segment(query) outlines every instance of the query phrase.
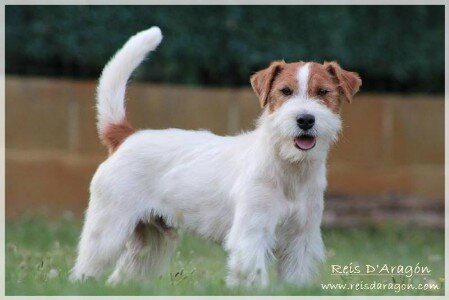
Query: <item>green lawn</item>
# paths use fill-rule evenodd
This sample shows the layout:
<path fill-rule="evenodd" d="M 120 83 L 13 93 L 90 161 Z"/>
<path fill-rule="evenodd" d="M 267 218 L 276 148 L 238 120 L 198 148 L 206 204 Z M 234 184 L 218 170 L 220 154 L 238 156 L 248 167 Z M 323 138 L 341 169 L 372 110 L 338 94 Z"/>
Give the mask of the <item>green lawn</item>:
<path fill-rule="evenodd" d="M 406 227 L 400 228 L 390 224 L 382 228 L 339 230 L 325 229 L 323 233 L 327 251 L 327 262 L 321 267 L 319 276 L 308 286 L 304 287 L 289 286 L 276 282 L 276 276 L 272 265 L 272 283 L 268 288 L 261 290 L 226 289 L 224 281 L 225 273 L 225 253 L 220 246 L 188 236 L 184 238 L 173 259 L 169 273 L 153 282 L 136 282 L 111 288 L 105 285 L 103 280 L 98 282 L 91 280 L 81 284 L 70 283 L 67 278 L 68 272 L 74 262 L 76 242 L 81 228 L 81 221 L 66 217 L 56 221 L 49 221 L 42 217 L 33 217 L 27 216 L 15 221 L 6 221 L 6 295 L 237 295 L 241 294 L 252 295 L 256 294 L 273 295 L 431 295 L 444 295 L 444 232 L 432 229 L 422 229 Z M 428 266 L 431 271 L 431 276 L 415 276 L 408 278 L 404 275 L 363 276 L 359 275 L 345 276 L 331 275 L 331 264 L 350 265 L 363 265 L 367 264 L 415 266 Z M 402 283 L 415 285 L 429 283 L 438 285 L 439 290 L 405 290 L 397 292 L 393 290 L 324 290 L 321 285 L 326 283 L 355 284 L 361 281 L 370 284 L 374 282 L 390 283 L 396 288 Z"/>

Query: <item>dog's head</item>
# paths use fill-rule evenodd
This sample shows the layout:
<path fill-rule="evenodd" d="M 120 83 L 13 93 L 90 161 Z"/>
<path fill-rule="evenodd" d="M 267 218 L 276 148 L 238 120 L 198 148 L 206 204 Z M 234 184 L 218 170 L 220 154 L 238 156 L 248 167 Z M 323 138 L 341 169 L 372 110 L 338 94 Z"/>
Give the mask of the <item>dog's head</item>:
<path fill-rule="evenodd" d="M 344 70 L 335 62 L 326 62 L 322 64 L 311 62 L 286 63 L 282 61 L 275 61 L 267 68 L 256 73 L 251 78 L 251 84 L 260 101 L 260 104 L 264 111 L 259 121 L 259 126 L 263 127 L 271 134 L 273 142 L 281 157 L 289 161 L 294 162 L 321 157 L 326 154 L 331 144 L 336 141 L 341 128 L 340 112 L 343 101 L 351 102 L 353 96 L 357 93 L 362 82 L 357 73 Z"/>

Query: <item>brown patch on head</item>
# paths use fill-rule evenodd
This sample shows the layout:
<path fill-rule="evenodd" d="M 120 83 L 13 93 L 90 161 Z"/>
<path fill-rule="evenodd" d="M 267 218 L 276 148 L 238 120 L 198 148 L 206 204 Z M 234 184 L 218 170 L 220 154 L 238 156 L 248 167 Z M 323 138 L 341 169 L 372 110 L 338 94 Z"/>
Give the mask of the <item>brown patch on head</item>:
<path fill-rule="evenodd" d="M 361 80 L 357 73 L 346 71 L 341 68 L 336 62 L 325 62 L 324 64 L 310 63 L 308 87 L 308 94 L 309 96 L 320 100 L 334 112 L 339 114 L 343 99 L 351 103 L 352 98 L 359 89 L 361 85 Z"/>
<path fill-rule="evenodd" d="M 331 75 L 333 79 L 338 85 L 339 90 L 341 95 L 350 103 L 352 101 L 352 97 L 358 92 L 361 85 L 362 85 L 362 81 L 357 73 L 344 70 L 335 62 L 325 62 L 324 66 Z"/>
<path fill-rule="evenodd" d="M 296 94 L 298 91 L 297 73 L 299 68 L 304 64 L 304 62 L 290 63 L 286 63 L 283 61 L 275 61 L 267 68 L 258 72 L 251 76 L 251 84 L 256 94 L 259 98 L 260 102 L 262 108 L 268 107 L 268 111 L 272 112 L 282 105 L 292 95 Z M 291 92 L 291 95 L 288 95 L 284 92 Z"/>
<path fill-rule="evenodd" d="M 111 154 L 122 144 L 124 140 L 135 132 L 135 130 L 132 125 L 128 122 L 126 118 L 119 124 L 109 124 L 104 131 L 100 134 L 100 138 L 103 143 L 107 147 L 110 154 Z"/>
<path fill-rule="evenodd" d="M 340 111 L 343 99 L 350 102 L 362 83 L 360 78 L 357 73 L 346 71 L 341 68 L 336 62 L 326 62 L 322 64 L 312 62 L 309 63 L 308 96 L 320 100 L 335 113 L 339 113 Z M 268 107 L 268 112 L 273 112 L 291 97 L 298 93 L 298 70 L 305 65 L 305 62 L 287 63 L 283 61 L 275 61 L 267 68 L 258 72 L 251 76 L 251 84 L 256 94 L 259 98 L 261 107 L 263 108 Z"/>
<path fill-rule="evenodd" d="M 281 71 L 286 62 L 283 61 L 276 61 L 271 63 L 269 67 L 257 72 L 250 77 L 250 81 L 253 89 L 256 94 L 259 98 L 260 104 L 263 109 L 267 105 L 269 98 L 269 94 L 272 88 L 273 83 L 276 78 Z"/>
<path fill-rule="evenodd" d="M 336 113 L 340 112 L 341 103 L 342 103 L 337 83 L 333 79 L 329 73 L 326 69 L 322 64 L 314 63 L 310 63 L 309 73 L 308 88 L 307 92 L 309 97 L 313 98 L 318 99 L 322 102 L 331 110 Z"/>

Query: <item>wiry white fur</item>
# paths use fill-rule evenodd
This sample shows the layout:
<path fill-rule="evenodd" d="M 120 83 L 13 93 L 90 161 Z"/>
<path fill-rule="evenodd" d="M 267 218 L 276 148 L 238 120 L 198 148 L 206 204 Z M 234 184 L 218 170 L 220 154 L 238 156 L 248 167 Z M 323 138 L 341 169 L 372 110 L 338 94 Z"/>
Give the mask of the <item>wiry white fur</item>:
<path fill-rule="evenodd" d="M 105 67 L 100 78 L 97 90 L 97 107 L 98 119 L 97 126 L 100 136 L 105 130 L 108 124 L 118 124 L 122 122 L 125 117 L 125 106 L 124 106 L 126 86 L 128 80 L 134 70 L 143 60 L 149 52 L 155 50 L 162 40 L 162 35 L 159 27 L 154 27 L 140 32 L 131 37 L 128 41 L 115 55 Z"/>
<path fill-rule="evenodd" d="M 91 196 L 79 247 L 79 254 L 72 272 L 72 279 L 79 279 L 85 276 L 99 277 L 110 264 L 119 261 L 109 281 L 113 283 L 127 278 L 142 277 L 162 270 L 162 262 L 173 250 L 176 239 L 152 228 L 152 233 L 146 236 L 152 242 L 142 243 L 133 232 L 138 221 L 149 221 L 153 215 L 162 216 L 170 227 L 187 231 L 223 244 L 229 255 L 227 285 L 264 285 L 268 283 L 267 261 L 273 256 L 277 258 L 280 277 L 291 283 L 302 284 L 310 280 L 316 269 L 316 262 L 324 259 L 324 250 L 320 229 L 323 206 L 323 193 L 326 187 L 325 165 L 328 148 L 336 138 L 341 125 L 338 116 L 321 103 L 302 94 L 294 96 L 273 113 L 263 112 L 255 130 L 235 136 L 218 136 L 206 131 L 195 131 L 175 129 L 139 131 L 132 135 L 99 167 L 92 180 L 90 190 Z M 128 77 L 132 67 L 150 49 L 143 43 L 128 42 L 109 65 L 118 70 L 125 70 Z M 301 132 L 296 123 L 297 116 L 306 112 L 315 115 L 317 121 L 312 133 L 317 137 L 316 147 L 308 151 L 301 151 L 295 147 L 294 140 Z M 121 79 L 114 81 L 120 86 L 110 86 L 113 95 L 123 95 L 126 82 L 124 74 L 114 74 Z M 111 102 L 99 102 L 99 110 L 114 111 L 120 108 L 102 108 Z M 137 52 L 137 45 L 144 47 L 146 51 Z M 299 76 L 300 84 L 304 87 L 304 76 Z M 138 54 L 139 59 L 126 56 Z M 126 51 L 129 44 L 134 51 Z M 110 93 L 105 88 L 101 94 Z"/>
<path fill-rule="evenodd" d="M 308 82 L 310 70 L 310 64 L 308 63 L 307 62 L 304 66 L 299 69 L 297 77 L 299 85 L 299 95 L 304 98 L 307 97 L 308 87 Z"/>

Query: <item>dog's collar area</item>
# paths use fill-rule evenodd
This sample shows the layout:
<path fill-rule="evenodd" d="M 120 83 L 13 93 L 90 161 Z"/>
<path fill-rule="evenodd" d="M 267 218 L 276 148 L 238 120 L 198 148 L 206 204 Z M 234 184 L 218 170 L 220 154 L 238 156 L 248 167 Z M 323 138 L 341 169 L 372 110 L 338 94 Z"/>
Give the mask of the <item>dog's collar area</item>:
<path fill-rule="evenodd" d="M 294 138 L 295 147 L 303 151 L 307 151 L 315 147 L 316 143 L 316 137 L 311 135 L 305 134 L 299 136 Z"/>

